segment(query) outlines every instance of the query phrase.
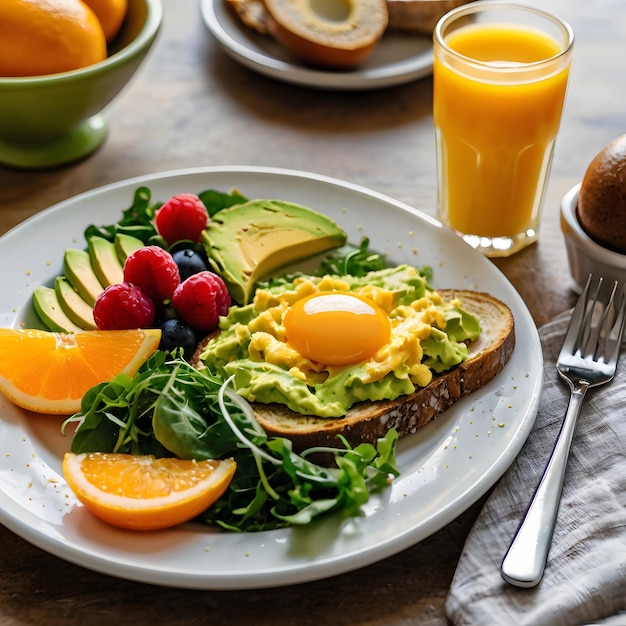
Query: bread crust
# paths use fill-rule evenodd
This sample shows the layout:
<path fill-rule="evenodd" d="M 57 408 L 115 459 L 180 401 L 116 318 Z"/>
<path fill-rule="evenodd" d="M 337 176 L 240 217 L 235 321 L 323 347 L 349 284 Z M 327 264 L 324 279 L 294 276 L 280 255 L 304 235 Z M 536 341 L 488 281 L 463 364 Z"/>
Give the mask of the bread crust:
<path fill-rule="evenodd" d="M 472 0 L 387 0 L 389 15 L 389 29 L 391 30 L 411 32 L 427 36 L 431 36 L 439 19 L 449 11 Z"/>
<path fill-rule="evenodd" d="M 389 19 L 387 4 L 385 0 L 361 0 L 352 7 L 357 14 L 342 22 L 331 23 L 317 17 L 316 11 L 308 11 L 301 14 L 294 7 L 308 7 L 308 3 L 295 0 L 263 0 L 266 11 L 265 18 L 268 31 L 277 41 L 307 64 L 317 67 L 342 70 L 353 69 L 371 55 L 385 32 Z"/>
<path fill-rule="evenodd" d="M 253 411 L 260 424 L 269 435 L 285 437 L 291 440 L 296 451 L 318 446 L 335 447 L 342 446 L 336 435 L 342 434 L 353 446 L 363 442 L 373 443 L 392 428 L 396 429 L 400 437 L 413 433 L 450 407 L 461 398 L 481 388 L 496 376 L 505 366 L 513 352 L 516 340 L 513 314 L 506 304 L 486 293 L 464 290 L 438 290 L 444 300 L 459 298 L 464 309 L 478 317 L 482 328 L 481 335 L 468 345 L 470 356 L 462 363 L 451 370 L 435 376 L 429 384 L 410 395 L 402 396 L 392 401 L 362 402 L 355 405 L 342 418 L 325 418 L 298 414 L 279 404 L 252 404 Z M 201 367 L 199 356 L 212 334 L 198 348 L 192 360 L 193 367 Z"/>

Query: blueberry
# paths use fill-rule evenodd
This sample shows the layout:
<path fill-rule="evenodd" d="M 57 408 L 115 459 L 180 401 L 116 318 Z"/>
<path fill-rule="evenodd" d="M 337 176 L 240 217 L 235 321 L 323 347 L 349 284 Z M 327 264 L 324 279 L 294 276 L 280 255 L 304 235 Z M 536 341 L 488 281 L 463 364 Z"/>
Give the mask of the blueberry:
<path fill-rule="evenodd" d="M 177 348 L 182 348 L 184 358 L 189 360 L 193 354 L 197 346 L 198 338 L 195 330 L 188 324 L 178 319 L 166 319 L 160 326 L 162 333 L 159 349 L 170 352 Z"/>
<path fill-rule="evenodd" d="M 178 267 L 180 275 L 181 282 L 192 275 L 208 269 L 208 266 L 206 261 L 202 254 L 192 248 L 181 248 L 172 253 L 173 258 Z"/>
<path fill-rule="evenodd" d="M 178 319 L 178 316 L 176 312 L 173 308 L 170 303 L 168 303 L 161 306 L 157 307 L 155 314 L 155 321 L 154 326 L 160 326 L 164 322 L 168 320 L 174 319 Z"/>

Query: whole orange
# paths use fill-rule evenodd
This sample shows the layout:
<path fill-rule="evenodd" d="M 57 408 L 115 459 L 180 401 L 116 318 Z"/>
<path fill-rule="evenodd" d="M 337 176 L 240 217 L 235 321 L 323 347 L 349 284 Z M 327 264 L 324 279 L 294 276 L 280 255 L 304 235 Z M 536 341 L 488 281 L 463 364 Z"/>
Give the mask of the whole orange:
<path fill-rule="evenodd" d="M 127 12 L 127 6 L 128 0 L 83 0 L 93 11 L 101 24 L 108 42 L 113 40 L 120 30 Z"/>
<path fill-rule="evenodd" d="M 80 0 L 1 0 L 0 5 L 0 76 L 5 77 L 36 76 L 75 70 L 102 61 L 107 56 L 106 41 L 102 27 L 92 10 Z"/>

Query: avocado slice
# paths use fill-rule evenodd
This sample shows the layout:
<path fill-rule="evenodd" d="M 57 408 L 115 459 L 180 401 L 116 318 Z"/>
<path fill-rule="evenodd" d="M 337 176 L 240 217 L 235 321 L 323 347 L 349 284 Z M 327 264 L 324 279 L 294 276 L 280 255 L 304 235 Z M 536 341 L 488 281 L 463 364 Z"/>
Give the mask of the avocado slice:
<path fill-rule="evenodd" d="M 104 289 L 92 266 L 89 253 L 83 250 L 69 248 L 65 250 L 64 261 L 64 273 L 72 286 L 81 297 L 91 306 L 93 306 L 98 296 Z"/>
<path fill-rule="evenodd" d="M 345 232 L 330 218 L 298 204 L 277 200 L 254 200 L 221 210 L 213 216 L 202 237 L 209 261 L 214 270 L 222 276 L 228 286 L 232 299 L 241 304 L 248 304 L 256 282 L 267 277 L 278 268 L 345 244 L 347 237 Z"/>
<path fill-rule="evenodd" d="M 93 309 L 74 289 L 65 276 L 58 276 L 55 280 L 55 291 L 60 305 L 67 316 L 77 325 L 82 329 L 87 330 L 93 330 L 97 329 L 93 315 Z"/>
<path fill-rule="evenodd" d="M 44 286 L 37 286 L 33 292 L 33 305 L 39 317 L 48 330 L 55 332 L 66 332 L 71 333 L 83 330 L 69 318 L 63 309 L 58 299 L 55 289 Z"/>
<path fill-rule="evenodd" d="M 123 267 L 118 256 L 115 244 L 102 237 L 96 236 L 92 236 L 88 238 L 88 251 L 90 258 L 92 267 L 99 281 L 104 287 L 123 282 Z"/>
<path fill-rule="evenodd" d="M 138 238 L 132 236 L 124 233 L 116 233 L 114 243 L 120 263 L 124 265 L 127 258 L 133 253 L 146 245 L 143 241 Z"/>

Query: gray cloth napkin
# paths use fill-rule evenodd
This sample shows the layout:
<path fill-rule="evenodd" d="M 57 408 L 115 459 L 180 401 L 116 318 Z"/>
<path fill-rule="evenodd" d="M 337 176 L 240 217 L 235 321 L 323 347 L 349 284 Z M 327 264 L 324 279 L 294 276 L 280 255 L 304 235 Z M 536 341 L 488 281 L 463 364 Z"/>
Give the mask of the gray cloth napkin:
<path fill-rule="evenodd" d="M 565 412 L 569 395 L 568 387 L 558 378 L 555 364 L 571 315 L 568 311 L 540 329 L 544 360 L 544 386 L 537 418 L 532 431 L 521 452 L 490 495 L 467 539 L 453 579 L 446 603 L 447 616 L 454 625 L 578 626 L 626 611 L 626 355 L 623 350 L 617 374 L 612 383 L 588 392 L 577 426 L 565 478 L 563 495 L 544 577 L 538 587 L 527 589 L 514 588 L 503 581 L 499 572 L 500 563 L 545 467 Z M 620 618 L 626 623 L 626 612 Z"/>

